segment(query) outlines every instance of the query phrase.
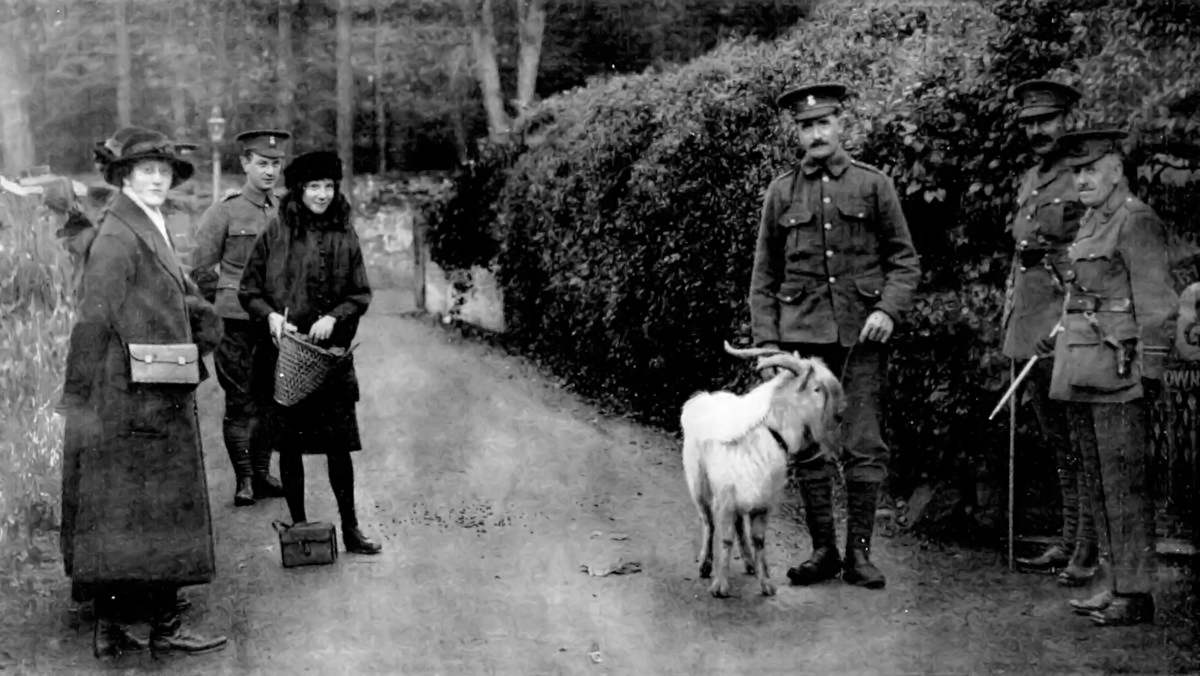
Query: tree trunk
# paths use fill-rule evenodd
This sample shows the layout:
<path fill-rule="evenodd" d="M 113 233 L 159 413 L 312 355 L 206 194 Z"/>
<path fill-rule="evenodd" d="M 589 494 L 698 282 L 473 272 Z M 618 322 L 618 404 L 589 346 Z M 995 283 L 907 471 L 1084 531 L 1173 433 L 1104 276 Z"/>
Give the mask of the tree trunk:
<path fill-rule="evenodd" d="M 185 83 L 189 81 L 186 69 L 186 59 L 179 55 L 170 59 L 174 81 L 170 90 L 170 96 L 173 126 L 172 135 L 177 140 L 188 140 L 187 109 Z M 180 8 L 172 4 L 168 10 L 168 30 L 167 35 L 175 42 L 176 48 L 189 42 L 190 31 L 179 27 L 187 25 L 187 4 Z"/>
<path fill-rule="evenodd" d="M 497 46 L 492 8 L 492 0 L 482 0 L 482 6 L 477 5 L 477 0 L 466 0 L 463 5 L 467 21 L 470 27 L 476 77 L 481 89 L 488 121 L 489 137 L 494 141 L 506 138 L 511 128 L 511 121 L 504 108 L 497 58 Z"/>
<path fill-rule="evenodd" d="M 117 74 L 117 99 L 118 127 L 130 126 L 132 118 L 132 85 L 132 69 L 128 19 L 128 0 L 116 0 Z"/>
<path fill-rule="evenodd" d="M 383 95 L 385 59 L 382 36 L 384 30 L 383 13 L 386 4 L 383 0 L 379 0 L 374 7 L 375 21 L 375 29 L 373 33 L 373 38 L 375 75 L 374 80 L 374 103 L 376 114 L 376 141 L 378 162 L 376 171 L 381 175 L 386 172 L 387 164 L 387 132 L 386 105 Z"/>
<path fill-rule="evenodd" d="M 518 61 L 516 106 L 518 110 L 518 118 L 522 118 L 533 103 L 536 95 L 536 83 L 546 19 L 545 0 L 515 0 L 517 4 L 519 51 Z"/>
<path fill-rule="evenodd" d="M 3 169 L 6 176 L 15 177 L 23 169 L 31 167 L 35 160 L 35 150 L 28 105 L 30 93 L 28 78 L 29 69 L 21 24 L 14 12 L 11 16 L 6 16 L 0 35 L 0 90 L 6 94 L 0 97 L 0 141 L 2 145 Z"/>
<path fill-rule="evenodd" d="M 351 63 L 351 0 L 338 0 L 336 24 L 336 52 L 337 74 L 336 90 L 337 108 L 336 130 L 338 153 L 344 165 L 344 176 L 343 185 L 350 185 L 350 179 L 353 172 L 353 128 L 354 124 L 353 111 L 353 97 L 354 87 Z"/>
<path fill-rule="evenodd" d="M 296 85 L 296 68 L 294 56 L 292 26 L 295 0 L 278 0 L 278 24 L 276 66 L 278 88 L 276 102 L 276 119 L 281 129 L 291 132 L 294 124 L 294 101 Z"/>

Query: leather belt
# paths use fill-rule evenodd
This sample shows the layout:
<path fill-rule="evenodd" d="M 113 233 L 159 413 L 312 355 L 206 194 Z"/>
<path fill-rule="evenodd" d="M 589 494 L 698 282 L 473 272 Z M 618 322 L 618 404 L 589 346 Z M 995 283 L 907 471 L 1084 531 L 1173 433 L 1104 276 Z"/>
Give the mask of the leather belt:
<path fill-rule="evenodd" d="M 1067 313 L 1092 312 L 1107 312 L 1130 313 L 1133 309 L 1132 299 L 1128 298 L 1104 298 L 1090 295 L 1074 296 L 1067 298 L 1065 309 Z"/>

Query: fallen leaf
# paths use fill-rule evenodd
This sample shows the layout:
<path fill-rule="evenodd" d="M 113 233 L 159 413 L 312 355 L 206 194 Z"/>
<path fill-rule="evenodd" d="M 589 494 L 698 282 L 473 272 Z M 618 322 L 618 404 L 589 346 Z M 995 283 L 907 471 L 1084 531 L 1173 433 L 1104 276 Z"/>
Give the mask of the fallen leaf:
<path fill-rule="evenodd" d="M 620 557 L 614 562 L 597 562 L 590 564 L 585 563 L 580 565 L 581 572 L 600 577 L 610 575 L 619 575 L 636 573 L 642 570 L 640 562 L 634 561 L 623 561 Z"/>

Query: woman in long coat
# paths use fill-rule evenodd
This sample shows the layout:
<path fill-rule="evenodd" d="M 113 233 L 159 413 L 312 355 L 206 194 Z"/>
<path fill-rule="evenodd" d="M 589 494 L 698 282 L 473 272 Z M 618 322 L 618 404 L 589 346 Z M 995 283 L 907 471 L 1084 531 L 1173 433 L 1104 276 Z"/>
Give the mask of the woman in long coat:
<path fill-rule="evenodd" d="M 314 392 L 294 406 L 284 407 L 274 401 L 274 372 L 278 356 L 277 343 L 285 329 L 307 335 L 308 339 L 325 347 L 350 349 L 359 321 L 372 299 L 359 242 L 350 220 L 350 205 L 337 186 L 342 177 L 341 160 L 332 152 L 314 152 L 299 156 L 283 171 L 287 193 L 279 205 L 280 218 L 268 225 L 258 239 L 244 270 L 238 300 L 260 327 L 259 344 L 256 348 L 252 392 L 263 408 L 280 454 L 280 477 L 293 523 L 305 522 L 303 454 L 326 454 L 329 478 L 339 511 L 346 551 L 374 555 L 382 549 L 359 530 L 356 513 L 351 452 L 362 449 L 355 411 L 359 393 L 353 362 L 349 358 Z"/>
<path fill-rule="evenodd" d="M 224 646 L 226 637 L 202 637 L 181 628 L 177 591 L 182 586 L 207 583 L 215 576 L 211 521 L 193 385 L 133 381 L 129 345 L 184 345 L 199 341 L 192 324 L 199 315 L 216 317 L 195 295 L 179 267 L 161 210 L 168 189 L 191 177 L 193 166 L 176 155 L 173 145 L 161 134 L 143 128 L 129 135 L 105 170 L 106 180 L 120 189 L 99 225 L 83 268 L 77 317 L 69 347 L 63 400 L 68 430 L 65 455 L 73 475 L 64 484 L 64 562 L 74 587 L 90 589 L 95 598 L 94 652 L 99 658 L 148 647 L 157 652 L 176 650 L 196 652 Z M 130 618 L 150 620 L 151 629 L 148 643 L 122 622 Z"/>

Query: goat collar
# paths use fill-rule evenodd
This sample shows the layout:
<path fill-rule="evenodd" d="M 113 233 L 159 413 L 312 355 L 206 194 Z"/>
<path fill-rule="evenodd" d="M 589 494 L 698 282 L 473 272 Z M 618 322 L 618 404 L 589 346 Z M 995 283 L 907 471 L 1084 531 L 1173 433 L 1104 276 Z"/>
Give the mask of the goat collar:
<path fill-rule="evenodd" d="M 768 430 L 775 440 L 784 451 L 786 454 L 789 450 L 786 442 L 780 433 L 776 430 L 768 426 L 767 428 Z"/>

